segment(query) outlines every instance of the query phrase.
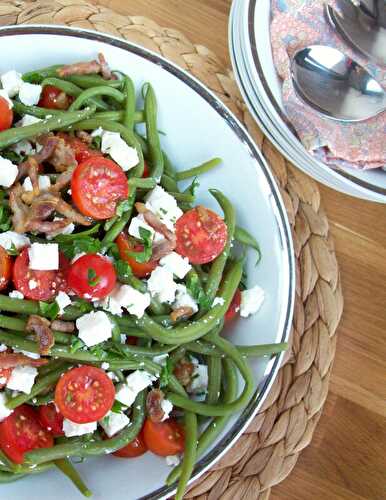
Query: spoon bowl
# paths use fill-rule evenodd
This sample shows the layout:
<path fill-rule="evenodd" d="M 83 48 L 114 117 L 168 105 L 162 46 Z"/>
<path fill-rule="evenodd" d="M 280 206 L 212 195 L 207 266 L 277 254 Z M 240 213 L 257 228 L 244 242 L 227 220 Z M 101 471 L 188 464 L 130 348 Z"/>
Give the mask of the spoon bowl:
<path fill-rule="evenodd" d="M 386 110 L 386 93 L 379 83 L 361 66 L 350 58 L 335 48 L 319 45 L 314 45 L 299 50 L 292 59 L 291 68 L 294 87 L 299 97 L 307 104 L 320 114 L 331 119 L 347 122 L 357 122 L 366 120 Z"/>

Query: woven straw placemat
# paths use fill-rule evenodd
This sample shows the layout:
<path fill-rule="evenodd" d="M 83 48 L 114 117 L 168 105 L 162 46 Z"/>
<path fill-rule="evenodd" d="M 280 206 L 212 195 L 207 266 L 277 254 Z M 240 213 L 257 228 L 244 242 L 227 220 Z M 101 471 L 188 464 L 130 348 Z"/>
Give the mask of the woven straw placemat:
<path fill-rule="evenodd" d="M 123 16 L 103 7 L 92 5 L 82 0 L 24 1 L 13 0 L 0 3 L 0 25 L 19 24 L 62 24 L 92 29 L 122 37 L 161 54 L 192 73 L 218 95 L 222 100 L 245 124 L 259 146 L 276 176 L 291 224 L 297 263 L 296 303 L 292 332 L 292 347 L 260 412 L 234 447 L 188 491 L 186 498 L 209 499 L 267 499 L 272 486 L 282 481 L 292 470 L 300 453 L 310 442 L 321 413 L 328 391 L 329 378 L 336 345 L 336 330 L 342 313 L 343 305 L 338 266 L 329 230 L 329 224 L 321 206 L 320 195 L 316 183 L 285 160 L 262 134 L 246 110 L 231 71 L 222 65 L 216 55 L 203 46 L 193 44 L 181 33 L 175 30 L 161 27 L 151 20 L 140 16 Z"/>

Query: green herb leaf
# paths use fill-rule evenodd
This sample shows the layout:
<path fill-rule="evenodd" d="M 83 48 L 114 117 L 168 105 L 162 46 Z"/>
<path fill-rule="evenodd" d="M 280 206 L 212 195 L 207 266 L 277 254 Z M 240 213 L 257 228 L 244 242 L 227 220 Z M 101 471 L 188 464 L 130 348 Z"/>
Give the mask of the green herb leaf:
<path fill-rule="evenodd" d="M 123 405 L 123 404 L 116 400 L 115 400 L 113 405 L 111 409 L 112 412 L 115 413 L 121 413 L 127 410 L 127 406 Z"/>
<path fill-rule="evenodd" d="M 144 263 L 149 261 L 151 257 L 152 253 L 152 233 L 148 230 L 142 227 L 139 227 L 139 232 L 141 239 L 141 243 L 143 246 L 143 250 L 139 252 L 127 252 L 127 255 L 134 258 L 138 263 Z"/>
<path fill-rule="evenodd" d="M 11 220 L 9 207 L 5 205 L 4 204 L 5 191 L 0 191 L 0 229 L 3 233 L 4 232 L 10 229 L 11 225 Z"/>
<path fill-rule="evenodd" d="M 11 248 L 7 250 L 7 253 L 12 256 L 18 256 L 20 252 L 16 247 L 13 242 L 11 245 Z"/>
<path fill-rule="evenodd" d="M 26 156 L 19 154 L 14 151 L 10 149 L 6 149 L 1 152 L 1 156 L 11 161 L 12 163 L 17 164 L 18 164 L 25 160 Z"/>
<path fill-rule="evenodd" d="M 89 236 L 85 236 L 78 239 L 74 239 L 69 241 L 58 241 L 60 250 L 64 253 L 67 258 L 72 259 L 76 255 L 80 253 L 96 253 L 100 252 L 101 248 L 101 241 L 98 239 Z"/>
<path fill-rule="evenodd" d="M 210 307 L 210 301 L 203 288 L 199 280 L 198 276 L 194 273 L 188 273 L 186 280 L 186 285 L 187 289 L 192 296 L 198 303 L 200 307 L 206 309 Z"/>
<path fill-rule="evenodd" d="M 116 210 L 116 214 L 119 218 L 120 217 L 126 212 L 132 208 L 132 202 L 127 199 L 120 201 L 117 205 Z"/>
<path fill-rule="evenodd" d="M 119 259 L 114 262 L 114 263 L 118 279 L 119 282 L 129 284 L 131 279 L 133 275 L 132 269 L 128 263 L 120 259 Z"/>
<path fill-rule="evenodd" d="M 87 275 L 88 281 L 88 285 L 92 287 L 95 287 L 101 280 L 100 276 L 97 275 L 96 271 L 92 268 L 88 268 Z"/>
<path fill-rule="evenodd" d="M 167 358 L 165 364 L 162 368 L 160 376 L 160 388 L 162 388 L 168 386 L 170 379 L 170 378 L 173 373 L 174 367 L 173 363 L 170 358 Z"/>
<path fill-rule="evenodd" d="M 84 348 L 85 346 L 84 342 L 80 339 L 79 338 L 75 338 L 71 343 L 70 348 L 70 352 L 73 353 L 74 353 Z"/>
<path fill-rule="evenodd" d="M 83 313 L 87 313 L 93 310 L 93 307 L 91 303 L 84 299 L 82 299 L 78 298 L 78 299 L 73 300 L 71 305 L 79 309 L 79 312 Z"/>
<path fill-rule="evenodd" d="M 58 316 L 60 308 L 56 301 L 49 303 L 41 301 L 39 301 L 39 308 L 42 315 L 49 318 L 49 319 L 53 320 Z"/>
<path fill-rule="evenodd" d="M 92 149 L 100 150 L 101 148 L 101 140 L 102 140 L 101 136 L 96 136 L 94 137 L 93 137 L 91 145 Z"/>
<path fill-rule="evenodd" d="M 107 353 L 104 351 L 102 346 L 100 345 L 96 345 L 89 349 L 89 350 L 94 356 L 101 360 L 107 357 Z"/>

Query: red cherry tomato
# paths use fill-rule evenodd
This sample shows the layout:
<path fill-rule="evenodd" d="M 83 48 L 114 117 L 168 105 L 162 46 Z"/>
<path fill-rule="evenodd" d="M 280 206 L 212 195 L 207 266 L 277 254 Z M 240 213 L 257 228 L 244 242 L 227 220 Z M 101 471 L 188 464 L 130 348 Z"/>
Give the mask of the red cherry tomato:
<path fill-rule="evenodd" d="M 87 299 L 95 298 L 101 299 L 107 296 L 113 289 L 116 283 L 116 274 L 114 266 L 107 257 L 95 254 L 86 254 L 75 261 L 71 266 L 68 275 L 68 285 L 78 296 Z"/>
<path fill-rule="evenodd" d="M 113 453 L 114 456 L 122 458 L 133 458 L 138 457 L 142 455 L 147 452 L 147 448 L 144 441 L 143 435 L 143 431 L 141 431 L 136 438 L 127 445 Z"/>
<path fill-rule="evenodd" d="M 12 368 L 2 368 L 4 369 L 0 369 L 0 389 L 4 388 L 6 385 L 8 381 L 11 376 L 12 370 Z"/>
<path fill-rule="evenodd" d="M 177 239 L 176 252 L 188 258 L 191 264 L 204 264 L 212 261 L 221 253 L 225 246 L 227 239 L 227 227 L 222 218 L 214 212 L 201 206 L 198 206 L 182 215 L 176 222 L 176 235 Z"/>
<path fill-rule="evenodd" d="M 57 410 L 55 405 L 51 403 L 51 404 L 39 406 L 38 409 L 39 420 L 41 424 L 47 431 L 52 433 L 55 437 L 64 435 L 63 428 L 63 416 Z"/>
<path fill-rule="evenodd" d="M 29 268 L 29 262 L 28 249 L 25 247 L 16 259 L 13 268 L 13 281 L 16 289 L 22 293 L 26 298 L 36 300 L 50 300 L 60 291 L 67 291 L 67 276 L 69 263 L 62 253 L 59 254 L 59 270 L 43 271 L 33 270 Z M 31 288 L 31 279 L 33 285 L 37 284 Z"/>
<path fill-rule="evenodd" d="M 62 415 L 73 422 L 78 423 L 87 423 L 99 420 L 106 415 L 113 405 L 115 397 L 115 389 L 111 380 L 102 369 L 91 366 L 83 366 L 69 370 L 58 381 L 55 391 L 55 402 Z"/>
<path fill-rule="evenodd" d="M 0 290 L 4 290 L 6 288 L 12 273 L 12 259 L 3 247 L 0 246 Z"/>
<path fill-rule="evenodd" d="M 102 151 L 96 150 L 91 148 L 80 139 L 77 137 L 69 135 L 63 132 L 60 132 L 56 135 L 64 139 L 66 143 L 74 150 L 75 158 L 78 164 L 92 157 L 103 157 Z"/>
<path fill-rule="evenodd" d="M 133 243 L 123 232 L 116 238 L 115 243 L 117 244 L 119 252 L 121 259 L 127 262 L 130 266 L 133 272 L 136 277 L 141 278 L 148 276 L 158 265 L 158 261 L 151 261 L 143 263 L 137 262 L 134 257 L 129 256 L 127 252 L 140 252 L 144 247 L 140 244 Z"/>
<path fill-rule="evenodd" d="M 0 97 L 0 131 L 2 131 L 10 128 L 12 124 L 13 120 L 13 112 L 9 105 L 8 101 L 3 97 Z"/>
<path fill-rule="evenodd" d="M 142 177 L 144 178 L 148 178 L 150 175 L 150 170 L 146 161 L 144 163 L 144 169 Z"/>
<path fill-rule="evenodd" d="M 24 461 L 24 453 L 37 448 L 49 448 L 53 446 L 53 436 L 42 427 L 39 421 L 37 413 L 33 408 L 27 405 L 21 405 L 15 409 L 13 413 L 0 423 L 0 447 L 7 456 L 18 465 Z"/>
<path fill-rule="evenodd" d="M 121 168 L 113 161 L 105 158 L 96 156 L 88 159 L 79 164 L 73 173 L 71 182 L 72 198 L 80 212 L 95 219 L 105 219 L 110 218 L 115 215 L 117 202 L 127 198 L 129 192 L 127 179 L 125 174 Z"/>
<path fill-rule="evenodd" d="M 233 297 L 229 307 L 224 317 L 226 323 L 230 322 L 231 321 L 237 316 L 240 309 L 241 299 L 241 293 L 240 289 L 237 289 Z"/>
<path fill-rule="evenodd" d="M 69 96 L 64 92 L 58 88 L 54 86 L 50 85 L 44 85 L 41 96 L 38 105 L 41 107 L 52 109 L 65 110 L 69 107 L 73 100 L 71 96 Z"/>
<path fill-rule="evenodd" d="M 155 423 L 149 418 L 147 418 L 144 425 L 143 430 L 144 442 L 148 449 L 155 454 L 161 456 L 168 456 L 183 452 L 184 448 L 184 432 L 182 427 L 172 418 L 160 423 Z"/>

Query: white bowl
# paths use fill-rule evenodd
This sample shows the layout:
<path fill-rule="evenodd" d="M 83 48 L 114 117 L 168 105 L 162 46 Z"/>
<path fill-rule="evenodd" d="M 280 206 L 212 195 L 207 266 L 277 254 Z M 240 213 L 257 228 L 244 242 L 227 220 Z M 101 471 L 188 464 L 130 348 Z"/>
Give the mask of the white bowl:
<path fill-rule="evenodd" d="M 99 51 L 103 52 L 112 68 L 131 74 L 137 89 L 148 80 L 154 85 L 159 104 L 159 128 L 163 131 L 162 142 L 172 161 L 181 169 L 190 167 L 218 155 L 225 161 L 221 167 L 201 177 L 200 202 L 220 211 L 207 191 L 208 187 L 216 187 L 223 191 L 235 204 L 239 223 L 255 235 L 262 248 L 262 262 L 255 268 L 255 255 L 251 253 L 248 263 L 249 285 L 259 284 L 266 291 L 266 299 L 260 312 L 247 320 L 237 320 L 227 332 L 228 337 L 242 344 L 254 344 L 287 341 L 291 327 L 294 293 L 294 261 L 290 229 L 278 189 L 260 152 L 239 122 L 211 92 L 195 79 L 158 55 L 117 38 L 90 31 L 53 26 L 8 26 L 0 30 L 0 50 L 8 56 L 0 61 L 0 73 L 13 68 L 21 72 L 59 63 L 67 63 L 94 58 Z M 148 453 L 138 459 L 126 460 L 108 456 L 88 460 L 78 466 L 79 471 L 92 491 L 96 500 L 128 500 L 142 498 L 163 498 L 173 494 L 173 488 L 165 488 L 164 482 L 169 470 L 164 460 Z M 279 369 L 281 355 L 269 360 L 265 358 L 251 362 L 257 389 L 250 403 L 241 414 L 234 415 L 222 435 L 196 466 L 194 479 L 200 475 L 222 456 L 241 434 L 258 410 L 267 394 Z M 69 500 L 81 498 L 78 493 L 66 478 L 55 470 L 41 475 L 27 478 L 12 484 L 1 485 L 1 498 L 16 500 L 39 500 L 44 499 Z"/>

